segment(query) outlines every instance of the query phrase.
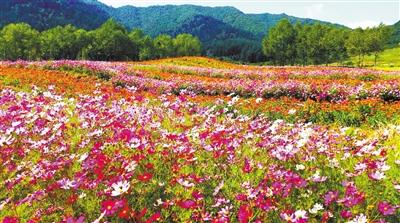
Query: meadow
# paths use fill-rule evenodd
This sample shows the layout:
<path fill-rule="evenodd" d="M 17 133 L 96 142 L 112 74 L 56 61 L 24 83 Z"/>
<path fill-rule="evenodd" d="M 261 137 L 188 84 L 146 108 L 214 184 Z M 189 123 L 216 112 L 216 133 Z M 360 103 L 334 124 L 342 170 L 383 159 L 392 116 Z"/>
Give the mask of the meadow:
<path fill-rule="evenodd" d="M 5 223 L 24 222 L 64 222 L 68 223 L 99 222 L 279 222 L 300 223 L 311 222 L 394 223 L 400 221 L 400 70 L 388 70 L 316 66 L 292 67 L 238 65 L 202 57 L 183 57 L 142 62 L 48 61 L 33 62 L 21 61 L 0 63 L 0 163 L 0 220 Z"/>

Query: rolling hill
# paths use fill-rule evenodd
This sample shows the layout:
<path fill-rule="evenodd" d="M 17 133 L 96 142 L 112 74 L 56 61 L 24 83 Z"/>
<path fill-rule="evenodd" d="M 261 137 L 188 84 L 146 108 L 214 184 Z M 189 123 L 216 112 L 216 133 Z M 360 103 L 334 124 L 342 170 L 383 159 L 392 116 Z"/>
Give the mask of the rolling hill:
<path fill-rule="evenodd" d="M 173 5 L 142 7 L 127 6 L 116 8 L 111 7 L 95 0 L 38 0 L 34 1 L 22 0 L 2 0 L 0 6 L 0 28 L 8 23 L 25 22 L 37 29 L 42 30 L 59 25 L 72 24 L 78 27 L 88 29 L 93 29 L 97 27 L 109 18 L 113 18 L 124 25 L 129 29 L 136 28 L 140 28 L 153 37 L 162 33 L 172 33 L 196 31 L 203 28 L 192 26 L 197 25 L 203 26 L 208 25 L 208 29 L 213 29 L 213 25 L 218 24 L 211 32 L 218 36 L 224 35 L 225 31 L 235 32 L 237 36 L 244 36 L 259 39 L 266 33 L 269 28 L 278 22 L 281 18 L 288 18 L 291 22 L 311 23 L 320 22 L 316 20 L 293 17 L 285 14 L 246 14 L 233 7 L 207 7 L 191 5 Z M 207 24 L 204 22 L 211 22 Z"/>
<path fill-rule="evenodd" d="M 24 22 L 39 30 L 43 30 L 60 25 L 72 24 L 78 27 L 88 29 L 95 29 L 107 20 L 111 16 L 101 7 L 101 4 L 95 5 L 93 0 L 92 5 L 84 1 L 74 0 L 37 0 L 33 1 L 25 0 L 1 0 L 0 9 L 0 28 L 10 23 Z"/>
<path fill-rule="evenodd" d="M 395 46 L 398 46 L 400 43 L 400 21 L 399 21 L 392 26 L 394 31 L 392 38 L 390 42 Z"/>

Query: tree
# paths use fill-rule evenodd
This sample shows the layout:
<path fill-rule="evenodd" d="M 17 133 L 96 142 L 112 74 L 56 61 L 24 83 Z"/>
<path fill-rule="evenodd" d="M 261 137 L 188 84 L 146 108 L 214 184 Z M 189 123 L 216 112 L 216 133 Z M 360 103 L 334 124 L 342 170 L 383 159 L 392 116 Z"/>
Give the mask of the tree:
<path fill-rule="evenodd" d="M 106 22 L 99 28 L 95 30 L 90 32 L 91 37 L 93 38 L 93 42 L 86 48 L 88 55 L 90 59 L 111 61 L 120 60 L 128 60 L 134 58 L 135 50 L 131 41 L 125 28 L 111 19 Z"/>
<path fill-rule="evenodd" d="M 310 50 L 309 43 L 309 35 L 311 27 L 310 25 L 303 25 L 299 23 L 297 23 L 294 27 L 296 33 L 296 37 L 295 44 L 296 63 L 303 65 L 308 65 L 310 61 L 309 58 L 309 48 Z"/>
<path fill-rule="evenodd" d="M 201 51 L 201 43 L 199 39 L 189 34 L 180 34 L 173 40 L 176 56 L 193 56 L 200 55 Z"/>
<path fill-rule="evenodd" d="M 382 24 L 381 24 L 377 27 L 371 28 L 366 30 L 366 42 L 368 50 L 368 54 L 373 54 L 374 56 L 374 66 L 376 66 L 377 60 L 380 52 L 381 53 L 385 48 L 385 46 L 388 42 L 393 32 L 393 28 L 392 30 L 389 26 L 386 26 Z"/>
<path fill-rule="evenodd" d="M 45 31 L 41 33 L 40 37 L 41 49 L 41 54 L 43 59 L 74 59 L 78 58 L 78 56 L 82 48 L 83 48 L 89 44 L 87 33 L 85 30 L 80 30 L 70 25 L 64 27 L 58 26 L 54 28 Z"/>
<path fill-rule="evenodd" d="M 361 28 L 357 28 L 350 33 L 345 45 L 347 50 L 350 55 L 359 57 L 358 58 L 358 60 L 357 64 L 359 67 L 363 66 L 364 57 L 368 52 L 368 48 L 366 42 L 366 38 L 365 31 Z"/>
<path fill-rule="evenodd" d="M 18 23 L 16 24 L 10 24 L 6 26 L 1 30 L 0 34 L 1 38 L 0 45 L 0 50 L 1 58 L 7 60 L 15 60 L 19 59 L 28 60 L 34 60 L 38 59 L 39 55 L 40 48 L 38 37 L 39 33 L 29 25 L 24 23 Z"/>
<path fill-rule="evenodd" d="M 326 56 L 326 63 L 340 62 L 341 64 L 345 59 L 349 58 L 348 57 L 345 45 L 348 34 L 347 30 L 335 28 L 329 28 L 322 40 L 324 47 L 325 45 L 327 55 Z"/>
<path fill-rule="evenodd" d="M 154 42 L 155 54 L 157 58 L 162 58 L 174 56 L 174 49 L 173 40 L 171 36 L 164 34 L 157 36 L 154 40 Z"/>
<path fill-rule="evenodd" d="M 146 35 L 145 34 L 142 30 L 138 29 L 134 29 L 130 32 L 129 36 L 134 48 L 134 58 L 132 59 L 136 60 L 140 59 L 140 52 L 145 46 L 145 39 Z"/>
<path fill-rule="evenodd" d="M 295 50 L 296 33 L 294 28 L 288 19 L 283 19 L 277 23 L 277 25 L 270 29 L 268 35 L 264 38 L 262 43 L 263 47 L 263 51 L 267 58 L 273 61 L 274 64 L 284 65 L 287 64 L 294 64 L 295 60 L 296 48 Z"/>

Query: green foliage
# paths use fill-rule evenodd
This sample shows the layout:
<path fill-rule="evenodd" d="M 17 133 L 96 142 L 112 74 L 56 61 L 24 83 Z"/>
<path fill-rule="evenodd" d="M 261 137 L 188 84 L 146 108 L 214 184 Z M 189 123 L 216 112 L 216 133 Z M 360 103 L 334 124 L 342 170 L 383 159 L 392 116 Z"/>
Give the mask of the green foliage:
<path fill-rule="evenodd" d="M 180 34 L 174 39 L 173 43 L 175 50 L 176 56 L 193 56 L 200 55 L 201 51 L 201 43 L 199 39 L 189 34 Z"/>
<path fill-rule="evenodd" d="M 165 33 L 174 37 L 183 33 L 187 33 L 199 38 L 203 47 L 201 53 L 204 55 L 223 58 L 229 60 L 239 60 L 243 62 L 261 62 L 265 61 L 260 43 L 264 34 L 281 19 L 286 18 L 292 23 L 299 22 L 303 24 L 315 23 L 316 20 L 292 17 L 284 14 L 277 15 L 265 13 L 261 14 L 246 14 L 233 7 L 205 7 L 189 5 L 172 6 L 174 5 L 147 7 L 137 7 L 129 6 L 117 8 L 113 8 L 95 0 L 74 0 L 72 4 L 70 0 L 47 1 L 43 0 L 33 1 L 17 1 L 5 0 L 0 6 L 0 11 L 6 13 L 0 13 L 0 27 L 13 22 L 27 22 L 35 28 L 41 30 L 71 24 L 76 27 L 91 30 L 96 29 L 109 18 L 114 19 L 129 29 L 141 29 L 153 38 Z M 142 60 L 160 57 L 159 53 L 153 54 L 153 48 L 146 37 L 147 45 L 139 48 L 134 43 L 131 58 L 135 60 Z M 111 56 L 106 56 L 105 52 L 99 53 L 95 46 L 86 44 L 79 53 L 79 58 L 88 59 L 92 58 L 105 59 Z M 119 60 L 126 59 L 116 56 Z M 48 58 L 56 57 L 47 55 Z"/>
<path fill-rule="evenodd" d="M 364 66 L 364 60 L 365 56 L 373 54 L 374 56 L 374 64 L 375 66 L 379 55 L 384 49 L 390 38 L 392 34 L 392 29 L 389 27 L 382 24 L 377 27 L 372 28 L 368 28 L 364 30 L 360 28 L 356 29 L 349 34 L 349 37 L 346 42 L 346 48 L 348 52 L 351 56 L 357 57 L 357 66 Z"/>
<path fill-rule="evenodd" d="M 70 25 L 63 27 L 59 26 L 45 31 L 41 33 L 40 38 L 42 57 L 44 59 L 73 59 L 77 58 L 82 48 L 86 47 L 89 43 L 90 39 L 86 31 L 84 30 L 78 29 Z"/>
<path fill-rule="evenodd" d="M 171 36 L 164 34 L 157 36 L 154 40 L 154 44 L 155 54 L 156 58 L 164 58 L 169 56 L 174 55 L 174 49 L 173 40 Z"/>
<path fill-rule="evenodd" d="M 134 48 L 127 31 L 124 27 L 114 21 L 115 20 L 110 19 L 99 28 L 95 30 L 90 32 L 90 34 L 93 38 L 93 42 L 87 47 L 87 52 L 90 59 L 95 60 L 128 60 L 135 57 L 133 56 L 138 53 L 134 52 Z"/>
<path fill-rule="evenodd" d="M 10 24 L 3 28 L 0 33 L 0 58 L 11 60 L 23 59 L 28 60 L 33 60 L 38 58 L 39 54 L 39 42 L 38 35 L 40 34 L 29 25 L 24 23 L 18 23 L 16 24 Z"/>
<path fill-rule="evenodd" d="M 62 0 L 53 1 L 45 0 L 26 1 L 2 0 L 0 6 L 0 28 L 8 24 L 22 22 L 27 23 L 36 29 L 43 30 L 59 26 L 63 26 L 68 24 L 72 24 L 80 28 L 89 29 L 93 29 L 98 27 L 108 19 L 109 15 L 105 10 L 102 10 L 97 6 L 80 1 Z"/>
<path fill-rule="evenodd" d="M 374 54 L 375 66 L 379 55 L 385 48 L 392 34 L 392 30 L 389 26 L 381 25 L 373 28 L 349 30 L 324 24 L 318 23 L 310 25 L 297 23 L 293 26 L 288 19 L 284 19 L 274 26 L 264 39 L 262 44 L 264 53 L 269 61 L 275 64 L 283 65 L 292 64 L 290 65 L 299 64 L 303 65 L 316 64 L 328 64 L 336 62 L 343 64 L 349 55 L 357 57 L 357 65 L 362 67 L 365 56 Z"/>
<path fill-rule="evenodd" d="M 275 64 L 283 65 L 288 64 L 294 64 L 295 54 L 295 49 L 296 33 L 294 28 L 292 24 L 287 19 L 283 19 L 274 27 L 269 31 L 269 33 L 263 41 L 263 50 L 268 59 L 269 59 Z"/>

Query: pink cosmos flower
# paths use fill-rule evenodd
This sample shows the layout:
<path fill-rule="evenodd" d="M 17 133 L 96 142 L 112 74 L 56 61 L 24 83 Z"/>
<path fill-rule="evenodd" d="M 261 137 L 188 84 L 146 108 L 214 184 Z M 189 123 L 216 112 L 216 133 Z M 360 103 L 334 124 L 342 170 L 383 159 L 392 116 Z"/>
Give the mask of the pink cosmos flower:
<path fill-rule="evenodd" d="M 337 191 L 331 191 L 327 192 L 324 196 L 324 203 L 327 207 L 328 206 L 332 203 L 337 200 L 339 196 L 339 192 Z"/>
<path fill-rule="evenodd" d="M 80 216 L 79 218 L 75 220 L 73 217 L 69 217 L 66 221 L 66 223 L 83 223 L 85 219 L 85 218 L 84 216 Z"/>
<path fill-rule="evenodd" d="M 379 202 L 378 205 L 378 210 L 381 214 L 385 216 L 389 215 L 393 215 L 396 211 L 396 207 L 393 206 L 388 203 L 389 202 L 384 201 L 383 202 Z"/>

